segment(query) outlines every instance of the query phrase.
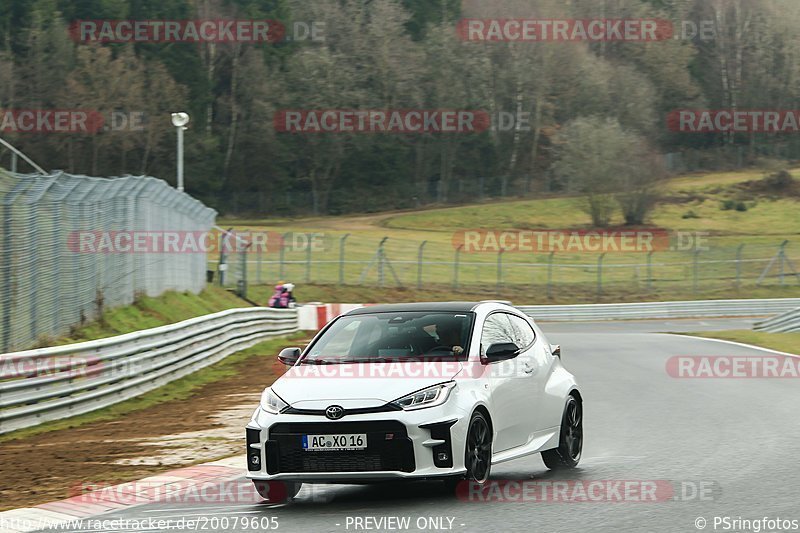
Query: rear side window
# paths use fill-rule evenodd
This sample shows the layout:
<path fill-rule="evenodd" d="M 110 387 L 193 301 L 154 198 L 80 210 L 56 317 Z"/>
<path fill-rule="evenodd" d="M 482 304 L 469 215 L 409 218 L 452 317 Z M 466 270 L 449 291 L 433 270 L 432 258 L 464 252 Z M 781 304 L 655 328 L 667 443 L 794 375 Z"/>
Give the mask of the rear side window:
<path fill-rule="evenodd" d="M 522 349 L 525 349 L 531 345 L 532 345 L 535 339 L 535 333 L 530 324 L 524 319 L 515 315 L 508 314 L 507 316 L 510 322 L 515 344 Z"/>
<path fill-rule="evenodd" d="M 500 343 L 508 343 L 512 342 L 516 344 L 514 331 L 506 313 L 498 313 L 490 314 L 485 320 L 481 334 L 481 354 L 485 354 L 488 347 L 493 344 Z"/>

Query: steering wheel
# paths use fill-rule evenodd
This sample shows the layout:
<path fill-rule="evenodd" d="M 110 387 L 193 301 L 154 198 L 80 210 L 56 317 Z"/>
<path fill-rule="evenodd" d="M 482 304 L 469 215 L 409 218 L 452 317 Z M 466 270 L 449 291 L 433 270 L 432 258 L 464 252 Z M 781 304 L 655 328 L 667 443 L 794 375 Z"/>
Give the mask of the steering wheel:
<path fill-rule="evenodd" d="M 426 353 L 443 352 L 441 351 L 447 352 L 450 354 L 454 353 L 453 352 L 453 347 L 450 346 L 438 345 L 426 351 Z"/>

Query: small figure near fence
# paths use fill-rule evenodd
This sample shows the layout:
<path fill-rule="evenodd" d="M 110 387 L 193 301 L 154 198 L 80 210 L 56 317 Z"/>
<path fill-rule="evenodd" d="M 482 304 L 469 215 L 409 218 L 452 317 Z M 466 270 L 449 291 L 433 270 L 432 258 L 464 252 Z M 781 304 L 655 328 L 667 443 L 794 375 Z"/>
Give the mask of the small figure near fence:
<path fill-rule="evenodd" d="M 269 307 L 274 308 L 290 308 L 295 306 L 295 299 L 293 294 L 294 284 L 281 282 L 275 286 L 275 291 L 269 300 Z"/>

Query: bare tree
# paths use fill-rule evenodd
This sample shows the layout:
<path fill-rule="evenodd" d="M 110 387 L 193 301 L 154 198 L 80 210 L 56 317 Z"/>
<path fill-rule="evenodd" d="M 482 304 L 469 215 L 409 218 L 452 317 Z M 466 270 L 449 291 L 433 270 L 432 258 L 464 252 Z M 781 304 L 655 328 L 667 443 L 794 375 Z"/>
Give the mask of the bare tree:
<path fill-rule="evenodd" d="M 656 171 L 657 167 L 641 137 L 625 131 L 616 119 L 595 117 L 575 119 L 567 124 L 559 136 L 559 159 L 554 166 L 555 175 L 564 182 L 569 190 L 586 195 L 584 209 L 590 215 L 595 226 L 604 227 L 610 224 L 617 207 L 621 207 L 627 224 L 641 224 L 655 202 L 655 186 L 662 173 Z"/>

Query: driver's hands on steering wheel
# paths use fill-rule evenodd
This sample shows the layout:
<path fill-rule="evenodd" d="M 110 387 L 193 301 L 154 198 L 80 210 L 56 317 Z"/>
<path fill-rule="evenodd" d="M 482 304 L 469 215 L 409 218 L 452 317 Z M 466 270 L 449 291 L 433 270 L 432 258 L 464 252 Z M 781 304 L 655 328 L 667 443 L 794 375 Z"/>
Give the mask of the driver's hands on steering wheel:
<path fill-rule="evenodd" d="M 446 351 L 451 352 L 455 355 L 461 355 L 464 351 L 463 347 L 457 345 L 455 346 L 450 346 L 440 345 L 428 350 L 428 353 L 432 352 L 441 351 Z"/>

